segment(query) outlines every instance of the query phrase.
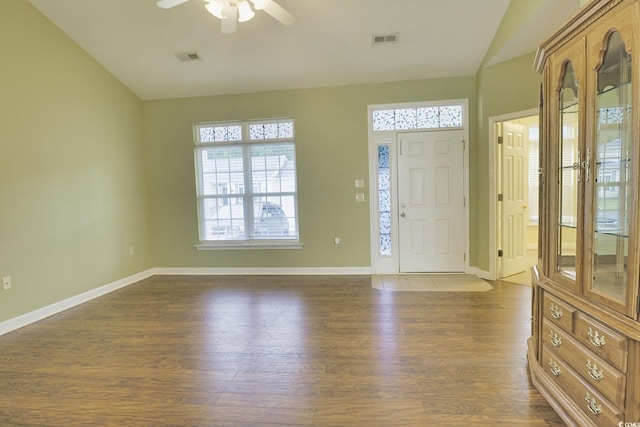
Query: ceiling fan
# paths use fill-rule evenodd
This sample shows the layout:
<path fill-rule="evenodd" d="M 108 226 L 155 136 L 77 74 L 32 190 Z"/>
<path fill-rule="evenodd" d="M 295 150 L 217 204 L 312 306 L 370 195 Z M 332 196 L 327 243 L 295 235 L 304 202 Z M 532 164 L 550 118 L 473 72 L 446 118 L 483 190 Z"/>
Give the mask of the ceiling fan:
<path fill-rule="evenodd" d="M 247 22 L 255 16 L 255 12 L 252 10 L 248 0 L 205 0 L 205 8 L 213 15 L 221 20 L 221 29 L 222 33 L 232 33 L 236 31 L 236 26 L 237 22 Z M 283 8 L 273 0 L 250 0 L 255 10 L 262 10 L 284 25 L 289 26 L 295 22 L 295 17 Z M 157 6 L 164 9 L 169 9 L 184 3 L 190 0 L 158 0 Z"/>

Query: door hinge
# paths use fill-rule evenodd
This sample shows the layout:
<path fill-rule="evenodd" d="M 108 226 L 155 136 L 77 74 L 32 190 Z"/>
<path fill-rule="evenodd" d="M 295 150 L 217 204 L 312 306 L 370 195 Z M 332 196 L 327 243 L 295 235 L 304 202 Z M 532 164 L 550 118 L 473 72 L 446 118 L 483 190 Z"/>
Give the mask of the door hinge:
<path fill-rule="evenodd" d="M 466 263 L 466 253 L 464 253 L 463 255 L 463 259 Z"/>
<path fill-rule="evenodd" d="M 462 140 L 463 148 L 464 151 L 466 148 L 466 141 L 464 140 Z"/>
<path fill-rule="evenodd" d="M 503 144 L 503 137 L 501 136 L 500 135 L 497 139 L 497 143 L 499 144 Z"/>
<path fill-rule="evenodd" d="M 503 250 L 498 250 L 498 257 L 503 257 Z"/>
<path fill-rule="evenodd" d="M 498 201 L 501 202 L 503 201 L 503 194 L 498 194 Z"/>

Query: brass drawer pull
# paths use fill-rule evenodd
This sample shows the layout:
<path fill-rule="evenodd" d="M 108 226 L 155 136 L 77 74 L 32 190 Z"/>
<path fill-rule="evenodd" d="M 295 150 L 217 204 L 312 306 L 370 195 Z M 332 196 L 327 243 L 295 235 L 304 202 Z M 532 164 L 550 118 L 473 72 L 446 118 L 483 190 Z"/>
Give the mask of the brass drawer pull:
<path fill-rule="evenodd" d="M 602 369 L 598 370 L 597 366 L 594 362 L 593 365 L 589 359 L 586 366 L 589 372 L 589 374 L 593 379 L 597 381 L 602 381 L 600 380 L 604 379 L 604 374 Z"/>
<path fill-rule="evenodd" d="M 548 365 L 549 363 L 551 373 L 555 376 L 560 376 L 562 372 L 555 362 L 551 359 L 550 359 Z"/>
<path fill-rule="evenodd" d="M 593 331 L 591 327 L 589 327 L 589 330 L 587 334 L 591 343 L 596 347 L 599 348 L 603 347 L 606 343 L 604 335 L 600 335 L 597 331 Z"/>
<path fill-rule="evenodd" d="M 556 305 L 552 303 L 551 305 L 550 303 L 550 311 L 553 318 L 558 319 L 562 318 L 563 316 L 563 310 L 559 307 Z"/>
<path fill-rule="evenodd" d="M 560 347 L 562 344 L 562 338 L 555 333 L 553 332 L 552 331 L 549 335 L 550 339 L 551 337 L 551 342 L 554 347 Z"/>
<path fill-rule="evenodd" d="M 587 401 L 587 406 L 590 411 L 595 415 L 600 415 L 602 412 L 602 406 L 598 404 L 597 403 L 595 399 L 596 398 L 591 397 L 589 393 L 587 391 L 585 399 L 586 403 Z"/>

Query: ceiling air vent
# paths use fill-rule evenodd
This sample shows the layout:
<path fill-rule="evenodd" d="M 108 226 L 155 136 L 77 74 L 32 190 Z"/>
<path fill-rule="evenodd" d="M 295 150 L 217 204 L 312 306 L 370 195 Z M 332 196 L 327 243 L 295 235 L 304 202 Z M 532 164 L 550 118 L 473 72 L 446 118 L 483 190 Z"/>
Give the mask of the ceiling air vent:
<path fill-rule="evenodd" d="M 391 33 L 387 34 L 376 34 L 372 35 L 372 44 L 375 45 L 391 44 L 398 43 L 399 38 L 399 34 L 397 33 Z"/>
<path fill-rule="evenodd" d="M 197 61 L 201 60 L 201 58 L 197 52 L 182 52 L 180 53 L 176 53 L 176 55 L 181 62 L 186 62 Z"/>

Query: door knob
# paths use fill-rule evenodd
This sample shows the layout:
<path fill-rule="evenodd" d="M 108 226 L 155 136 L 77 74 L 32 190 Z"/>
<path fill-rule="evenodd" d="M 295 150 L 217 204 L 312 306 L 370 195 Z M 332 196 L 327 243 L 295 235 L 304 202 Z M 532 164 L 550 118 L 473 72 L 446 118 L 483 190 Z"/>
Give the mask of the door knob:
<path fill-rule="evenodd" d="M 404 212 L 399 215 L 404 218 L 406 215 Z"/>

